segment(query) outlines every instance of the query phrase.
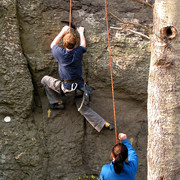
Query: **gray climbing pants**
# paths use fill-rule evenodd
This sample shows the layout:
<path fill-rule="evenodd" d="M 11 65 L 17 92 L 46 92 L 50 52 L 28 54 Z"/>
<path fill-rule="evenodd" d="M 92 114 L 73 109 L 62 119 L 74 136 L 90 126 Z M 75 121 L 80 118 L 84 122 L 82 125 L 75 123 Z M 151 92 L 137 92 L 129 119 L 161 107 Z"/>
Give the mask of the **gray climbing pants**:
<path fill-rule="evenodd" d="M 43 77 L 41 81 L 42 84 L 44 85 L 47 97 L 50 104 L 52 104 L 57 103 L 61 101 L 62 94 L 61 93 L 60 87 L 61 83 L 61 81 L 50 76 L 47 76 L 47 75 Z"/>
<path fill-rule="evenodd" d="M 88 105 L 83 104 L 83 105 L 79 112 L 83 115 L 88 122 L 99 132 L 101 131 L 104 126 L 106 122 L 102 117 L 98 114 Z M 78 98 L 76 100 L 76 104 L 77 108 L 79 108 L 81 103 L 82 99 Z"/>
<path fill-rule="evenodd" d="M 44 85 L 47 96 L 48 99 L 50 104 L 52 104 L 57 103 L 61 101 L 62 93 L 60 88 L 61 84 L 61 81 L 50 76 L 44 76 L 41 81 L 42 84 Z M 106 121 L 85 103 L 84 103 L 80 111 L 79 111 L 93 127 L 99 132 L 101 131 L 104 126 L 106 122 Z M 76 98 L 76 102 L 77 108 L 79 108 L 81 104 L 82 100 L 82 98 Z"/>

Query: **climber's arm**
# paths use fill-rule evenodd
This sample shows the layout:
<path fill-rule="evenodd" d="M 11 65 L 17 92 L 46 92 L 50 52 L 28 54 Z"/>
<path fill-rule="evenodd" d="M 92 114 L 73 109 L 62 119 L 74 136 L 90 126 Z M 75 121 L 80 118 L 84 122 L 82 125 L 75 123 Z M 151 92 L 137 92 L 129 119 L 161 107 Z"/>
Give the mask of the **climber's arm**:
<path fill-rule="evenodd" d="M 52 42 L 50 46 L 51 48 L 52 49 L 54 45 L 57 45 L 63 36 L 69 32 L 69 26 L 64 26 L 61 31 L 55 38 Z"/>
<path fill-rule="evenodd" d="M 86 42 L 84 34 L 84 27 L 81 27 L 77 28 L 77 30 L 80 36 L 80 46 L 82 46 L 86 48 Z"/>

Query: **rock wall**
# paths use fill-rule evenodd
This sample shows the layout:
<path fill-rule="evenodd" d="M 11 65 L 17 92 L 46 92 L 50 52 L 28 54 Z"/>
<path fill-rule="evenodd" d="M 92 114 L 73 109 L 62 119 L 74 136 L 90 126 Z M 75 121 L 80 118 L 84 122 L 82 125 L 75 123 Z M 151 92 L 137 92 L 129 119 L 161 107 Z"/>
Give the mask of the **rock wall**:
<path fill-rule="evenodd" d="M 49 111 L 48 102 L 40 81 L 43 76 L 47 74 L 58 78 L 57 64 L 50 51 L 50 43 L 64 25 L 68 24 L 69 12 L 69 0 L 1 0 L 0 5 L 0 109 L 0 180 L 17 180 L 21 179 L 26 180 L 54 180 L 58 179 L 67 180 L 74 180 L 86 174 L 93 174 L 98 177 L 103 164 L 110 162 L 109 156 L 111 149 L 115 142 L 114 132 L 104 129 L 99 133 L 94 130 L 84 119 L 79 113 L 76 108 L 73 99 L 66 99 L 66 109 L 62 111 Z M 141 180 L 146 179 L 146 160 L 147 126 L 146 104 L 148 71 L 150 55 L 149 42 L 143 38 L 126 31 L 110 28 L 110 32 L 113 66 L 113 70 L 117 123 L 118 132 L 123 132 L 127 134 L 137 152 L 139 159 L 139 167 L 137 179 Z M 93 90 L 91 106 L 103 117 L 113 123 L 113 114 L 110 81 L 109 60 L 107 46 L 107 37 L 105 19 L 104 2 L 99 0 L 94 1 L 88 0 L 73 0 L 72 5 L 72 26 L 84 26 L 86 31 L 85 33 L 87 40 L 87 52 L 84 56 L 83 65 L 84 78 L 88 81 Z M 122 19 L 131 20 L 151 26 L 152 18 L 152 9 L 146 7 L 131 1 L 119 0 L 112 0 L 108 2 L 108 9 Z M 111 27 L 120 28 L 122 24 L 109 16 L 109 23 Z"/>

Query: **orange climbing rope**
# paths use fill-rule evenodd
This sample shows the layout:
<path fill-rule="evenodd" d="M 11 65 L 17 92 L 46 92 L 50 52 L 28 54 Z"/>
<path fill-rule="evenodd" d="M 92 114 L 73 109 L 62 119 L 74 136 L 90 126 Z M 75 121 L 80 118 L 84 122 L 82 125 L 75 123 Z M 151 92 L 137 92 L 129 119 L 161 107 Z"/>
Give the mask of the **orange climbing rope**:
<path fill-rule="evenodd" d="M 69 32 L 71 32 L 71 24 L 72 10 L 72 0 L 70 0 L 70 4 L 69 13 Z"/>
<path fill-rule="evenodd" d="M 111 80 L 112 93 L 113 103 L 114 120 L 115 132 L 116 142 L 117 144 L 117 138 L 118 140 L 117 134 L 117 130 L 116 119 L 115 104 L 114 92 L 113 77 L 112 69 L 111 54 L 110 39 L 109 35 L 108 20 L 107 5 L 107 1 L 105 0 L 105 4 L 106 20 L 107 27 L 108 41 L 109 56 L 110 64 Z M 71 31 L 71 18 L 72 14 L 71 16 L 72 12 L 72 0 L 70 0 L 70 4 L 69 17 L 69 25 Z"/>
<path fill-rule="evenodd" d="M 112 67 L 111 52 L 110 40 L 109 33 L 108 20 L 107 5 L 107 0 L 105 0 L 105 5 L 106 21 L 107 28 L 108 42 L 109 58 L 110 62 L 110 66 L 111 80 L 112 93 L 113 103 L 114 120 L 115 132 L 116 142 L 117 144 L 117 138 L 118 140 L 117 134 L 117 130 L 116 119 L 115 104 L 114 92 L 113 77 Z"/>

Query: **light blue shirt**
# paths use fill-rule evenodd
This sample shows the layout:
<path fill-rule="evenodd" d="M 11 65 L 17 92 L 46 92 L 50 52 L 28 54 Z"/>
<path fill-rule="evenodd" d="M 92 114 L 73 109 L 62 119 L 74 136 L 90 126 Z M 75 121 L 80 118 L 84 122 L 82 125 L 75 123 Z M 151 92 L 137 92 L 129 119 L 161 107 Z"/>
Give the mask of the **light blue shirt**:
<path fill-rule="evenodd" d="M 123 169 L 120 174 L 115 173 L 113 165 L 113 162 L 110 163 L 112 164 L 107 164 L 103 166 L 101 171 L 100 176 L 101 180 L 135 180 L 135 178 L 138 168 L 138 157 L 135 151 L 131 145 L 128 139 L 126 139 L 121 142 L 127 147 L 128 151 L 128 161 L 126 161 L 125 160 Z"/>

